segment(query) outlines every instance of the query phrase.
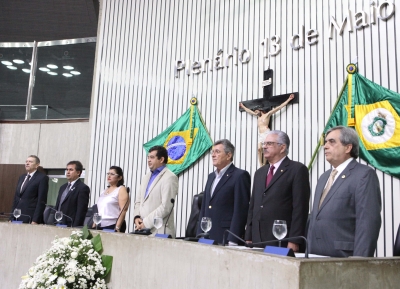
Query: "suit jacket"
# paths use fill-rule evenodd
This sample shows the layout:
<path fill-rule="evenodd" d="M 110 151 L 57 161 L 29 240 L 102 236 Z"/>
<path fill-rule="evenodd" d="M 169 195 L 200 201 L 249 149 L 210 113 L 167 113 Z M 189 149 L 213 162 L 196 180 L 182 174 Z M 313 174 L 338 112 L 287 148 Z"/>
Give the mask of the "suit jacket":
<path fill-rule="evenodd" d="M 286 157 L 280 164 L 267 188 L 266 185 L 266 180 L 270 165 L 268 164 L 257 170 L 254 177 L 253 189 L 247 221 L 246 234 L 245 239 L 253 242 L 253 243 L 276 240 L 272 232 L 274 220 L 285 220 L 287 224 L 287 237 L 304 236 L 308 216 L 310 191 L 308 168 L 301 163 L 293 161 Z M 301 244 L 301 240 L 291 242 Z"/>
<path fill-rule="evenodd" d="M 209 232 L 210 238 L 221 244 L 223 243 L 223 235 L 226 229 L 243 238 L 245 230 L 246 220 L 249 206 L 251 179 L 248 172 L 240 169 L 231 164 L 216 186 L 213 195 L 211 196 L 212 185 L 215 178 L 215 172 L 210 173 L 205 187 L 203 199 L 199 220 L 203 217 L 210 217 L 212 222 L 212 226 Z M 227 240 L 237 243 L 241 243 L 238 239 L 231 235 L 227 235 Z M 202 233 L 200 221 L 196 234 Z"/>
<path fill-rule="evenodd" d="M 25 215 L 29 215 L 31 217 L 31 221 L 39 224 L 43 222 L 43 214 L 45 207 L 47 199 L 49 180 L 48 176 L 38 171 L 36 171 L 29 181 L 24 187 L 22 193 L 20 190 L 23 182 L 27 174 L 21 175 L 18 181 L 16 189 L 11 213 L 16 208 L 21 209 L 21 213 Z M 17 220 L 21 220 L 25 223 L 29 223 L 29 218 L 22 216 Z"/>
<path fill-rule="evenodd" d="M 376 249 L 381 223 L 381 196 L 378 178 L 374 170 L 353 160 L 348 165 L 341 174 L 336 176 L 336 179 L 320 207 L 318 208 L 322 192 L 332 171 L 330 170 L 324 173 L 318 181 L 315 193 L 313 209 L 311 214 L 308 235 L 309 253 L 336 257 L 359 256 L 372 257 Z"/>
<path fill-rule="evenodd" d="M 66 197 L 62 203 L 60 210 L 66 215 L 72 218 L 72 227 L 83 226 L 86 214 L 87 213 L 90 194 L 90 188 L 79 179 L 78 179 L 70 189 Z M 58 209 L 61 199 L 61 197 L 68 184 L 68 182 L 60 187 L 59 193 L 57 199 L 55 209 Z M 64 216 L 61 223 L 71 226 L 71 220 Z"/>
<path fill-rule="evenodd" d="M 163 218 L 163 226 L 159 229 L 159 233 L 164 233 L 164 230 L 167 219 L 173 207 L 171 200 L 176 198 L 178 191 L 178 177 L 166 167 L 156 176 L 149 189 L 148 195 L 145 198 L 145 192 L 151 176 L 151 172 L 147 173 L 143 178 L 138 192 L 136 196 L 134 211 L 135 218 L 139 217 L 143 219 L 145 228 L 150 228 L 152 233 L 156 233 L 156 229 L 154 226 L 154 217 L 158 216 Z M 170 234 L 174 239 L 175 235 L 174 216 L 174 212 L 172 212 L 169 218 L 166 228 L 166 234 Z"/>

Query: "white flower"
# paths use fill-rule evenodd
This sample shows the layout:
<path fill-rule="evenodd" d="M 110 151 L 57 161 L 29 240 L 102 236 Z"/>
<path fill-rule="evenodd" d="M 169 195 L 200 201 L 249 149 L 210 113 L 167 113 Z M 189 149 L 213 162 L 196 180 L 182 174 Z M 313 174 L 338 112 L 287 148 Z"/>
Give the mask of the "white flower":
<path fill-rule="evenodd" d="M 71 257 L 74 259 L 76 259 L 78 255 L 79 254 L 75 251 L 71 253 Z"/>
<path fill-rule="evenodd" d="M 33 280 L 31 278 L 31 281 L 30 279 L 26 285 L 27 288 L 32 288 L 33 284 Z"/>
<path fill-rule="evenodd" d="M 69 276 L 67 279 L 68 283 L 73 283 L 75 280 L 75 276 Z"/>
<path fill-rule="evenodd" d="M 65 285 L 66 283 L 66 279 L 62 277 L 59 277 L 57 280 L 57 284 L 60 285 Z"/>

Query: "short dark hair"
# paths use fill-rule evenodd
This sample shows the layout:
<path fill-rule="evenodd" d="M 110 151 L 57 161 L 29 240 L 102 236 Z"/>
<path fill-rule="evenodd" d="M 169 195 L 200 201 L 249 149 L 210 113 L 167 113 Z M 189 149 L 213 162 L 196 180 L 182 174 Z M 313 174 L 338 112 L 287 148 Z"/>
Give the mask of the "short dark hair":
<path fill-rule="evenodd" d="M 224 150 L 226 154 L 230 153 L 232 154 L 231 161 L 233 161 L 234 151 L 235 153 L 235 148 L 231 142 L 227 139 L 222 139 L 217 141 L 216 141 L 213 146 L 215 146 L 221 144 L 224 146 Z"/>
<path fill-rule="evenodd" d="M 80 177 L 83 170 L 83 166 L 81 162 L 79 161 L 70 161 L 67 165 L 67 166 L 70 165 L 75 165 L 75 170 L 79 172 L 79 175 Z"/>
<path fill-rule="evenodd" d="M 122 179 L 118 181 L 117 186 L 118 187 L 124 184 L 124 180 L 123 171 L 120 167 L 116 166 L 112 166 L 108 169 L 113 170 L 115 170 L 117 174 L 117 175 L 122 177 Z"/>
<path fill-rule="evenodd" d="M 339 139 L 342 144 L 343 145 L 347 145 L 351 144 L 352 148 L 350 152 L 350 156 L 354 158 L 358 158 L 359 154 L 359 140 L 358 135 L 354 129 L 348 127 L 342 126 L 337 126 L 328 130 L 325 135 L 326 136 L 331 132 L 335 130 L 340 130 L 340 135 Z"/>
<path fill-rule="evenodd" d="M 150 148 L 149 153 L 153 151 L 157 151 L 156 155 L 158 159 L 161 159 L 161 157 L 165 158 L 163 163 L 166 164 L 168 163 L 168 152 L 165 147 L 161 146 L 154 146 Z"/>
<path fill-rule="evenodd" d="M 35 155 L 29 155 L 28 158 L 31 157 L 29 158 L 34 158 L 36 163 L 39 164 L 40 164 L 40 159 Z"/>

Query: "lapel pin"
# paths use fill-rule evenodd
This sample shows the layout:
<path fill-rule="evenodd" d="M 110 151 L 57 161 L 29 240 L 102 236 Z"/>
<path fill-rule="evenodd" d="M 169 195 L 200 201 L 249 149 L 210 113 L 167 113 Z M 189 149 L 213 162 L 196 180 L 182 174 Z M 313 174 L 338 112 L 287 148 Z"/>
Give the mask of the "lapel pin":
<path fill-rule="evenodd" d="M 342 175 L 342 179 L 343 179 L 347 176 L 344 175 Z"/>
<path fill-rule="evenodd" d="M 282 173 L 284 170 L 281 170 Z"/>

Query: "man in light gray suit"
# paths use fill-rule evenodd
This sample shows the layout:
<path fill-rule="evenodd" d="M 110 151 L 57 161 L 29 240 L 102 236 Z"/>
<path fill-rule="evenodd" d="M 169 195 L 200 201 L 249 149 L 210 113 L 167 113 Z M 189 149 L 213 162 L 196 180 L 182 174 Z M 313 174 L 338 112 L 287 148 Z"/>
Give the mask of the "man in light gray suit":
<path fill-rule="evenodd" d="M 313 209 L 311 214 L 308 235 L 308 247 L 310 253 L 334 257 L 362 256 L 367 257 L 372 257 L 376 249 L 381 223 L 381 196 L 378 178 L 374 170 L 370 167 L 360 164 L 355 160 L 359 153 L 359 140 L 355 130 L 347 127 L 339 126 L 327 131 L 324 146 L 326 160 L 334 167 L 319 178 L 315 192 Z"/>
<path fill-rule="evenodd" d="M 163 146 L 155 146 L 150 149 L 147 159 L 150 172 L 145 175 L 142 180 L 139 191 L 137 192 L 134 210 L 134 222 L 137 230 L 149 228 L 153 234 L 157 231 L 154 225 L 154 217 L 161 217 L 163 220 L 163 224 L 158 233 L 163 233 L 170 234 L 174 239 L 175 235 L 173 204 L 170 199 L 175 200 L 178 190 L 178 177 L 166 167 L 168 160 L 168 152 Z"/>

